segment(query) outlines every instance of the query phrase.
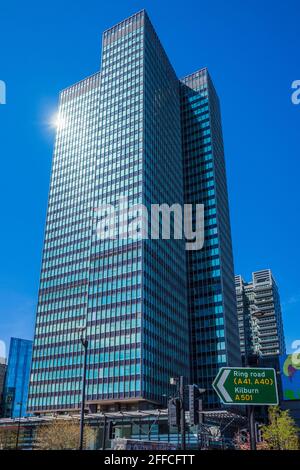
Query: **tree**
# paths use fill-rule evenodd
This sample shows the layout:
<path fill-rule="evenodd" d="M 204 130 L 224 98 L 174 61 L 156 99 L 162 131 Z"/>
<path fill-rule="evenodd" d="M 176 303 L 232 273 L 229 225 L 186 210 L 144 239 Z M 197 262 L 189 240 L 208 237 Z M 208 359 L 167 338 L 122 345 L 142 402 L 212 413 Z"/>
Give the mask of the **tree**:
<path fill-rule="evenodd" d="M 1 450 L 8 449 L 14 449 L 16 445 L 17 433 L 16 429 L 14 428 L 4 427 L 0 427 L 0 448 Z"/>
<path fill-rule="evenodd" d="M 299 430 L 296 425 L 294 420 L 290 415 L 289 410 L 282 411 L 278 406 L 274 407 L 269 407 L 269 425 L 264 426 L 262 429 L 263 440 L 267 443 L 268 449 L 277 450 L 299 450 L 299 435 L 298 437 Z"/>
<path fill-rule="evenodd" d="M 45 450 L 68 450 L 66 449 L 74 450 L 78 448 L 79 440 L 79 422 L 72 419 L 68 420 L 60 418 L 55 418 L 50 424 L 40 425 L 37 431 L 35 447 L 36 449 Z M 84 432 L 84 449 L 92 442 L 94 436 L 94 432 L 91 427 L 85 425 Z"/>

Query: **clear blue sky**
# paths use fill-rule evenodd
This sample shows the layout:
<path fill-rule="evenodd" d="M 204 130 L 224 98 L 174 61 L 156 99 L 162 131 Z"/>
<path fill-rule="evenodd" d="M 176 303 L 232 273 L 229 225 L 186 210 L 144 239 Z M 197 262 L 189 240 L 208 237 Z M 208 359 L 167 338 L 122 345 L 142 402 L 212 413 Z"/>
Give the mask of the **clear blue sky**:
<path fill-rule="evenodd" d="M 0 339 L 8 341 L 11 335 L 32 339 L 33 332 L 54 133 L 48 125 L 51 115 L 56 109 L 59 90 L 99 70 L 102 31 L 145 7 L 179 77 L 208 65 L 221 100 L 227 165 L 235 264 L 235 271 L 248 279 L 254 269 L 271 268 L 280 286 L 287 346 L 295 339 L 300 339 L 299 230 L 299 171 L 300 167 L 299 142 L 300 107 L 291 103 L 291 82 L 300 78 L 299 43 L 299 3 L 295 1 L 243 0 L 192 0 L 187 2 L 158 0 L 130 1 L 71 0 L 45 2 L 12 0 L 1 5 L 0 53 L 0 79 L 7 83 L 7 104 L 0 106 L 1 199 L 0 268 Z"/>

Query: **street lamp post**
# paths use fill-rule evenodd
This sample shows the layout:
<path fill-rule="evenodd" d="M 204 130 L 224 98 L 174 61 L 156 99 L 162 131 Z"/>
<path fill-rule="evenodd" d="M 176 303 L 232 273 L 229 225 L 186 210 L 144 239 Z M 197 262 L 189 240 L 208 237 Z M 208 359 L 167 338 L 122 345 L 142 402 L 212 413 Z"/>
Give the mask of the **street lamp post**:
<path fill-rule="evenodd" d="M 19 444 L 20 427 L 21 423 L 22 407 L 22 402 L 18 402 L 20 403 L 16 403 L 18 404 L 20 408 L 19 413 L 18 425 L 17 430 L 16 443 L 16 447 L 15 445 L 16 450 L 18 450 Z"/>
<path fill-rule="evenodd" d="M 185 430 L 186 424 L 185 419 L 184 398 L 184 377 L 180 375 L 179 382 L 179 391 L 180 403 L 181 417 L 180 421 L 181 427 L 181 448 L 182 450 L 186 450 L 186 434 Z"/>
<path fill-rule="evenodd" d="M 180 430 L 181 440 L 181 449 L 184 450 L 186 449 L 186 424 L 185 419 L 184 398 L 184 378 L 185 377 L 182 376 L 178 377 L 174 377 L 170 378 L 170 385 L 177 385 L 178 389 L 180 408 L 180 425 L 178 431 Z"/>
<path fill-rule="evenodd" d="M 81 332 L 80 340 L 82 345 L 84 349 L 84 356 L 83 371 L 82 380 L 81 401 L 80 422 L 80 433 L 79 446 L 79 450 L 83 449 L 84 427 L 84 420 L 85 400 L 86 378 L 87 357 L 88 345 L 88 340 L 86 336 L 85 334 L 84 336 L 85 327 Z"/>
<path fill-rule="evenodd" d="M 105 414 L 104 416 L 103 427 L 102 444 L 102 450 L 105 450 L 106 444 L 106 438 L 107 422 L 107 418 Z"/>
<path fill-rule="evenodd" d="M 255 415 L 254 413 L 255 407 L 251 405 L 250 405 L 248 406 L 247 407 L 247 412 L 248 424 L 250 439 L 250 450 L 256 450 L 256 442 L 255 421 Z M 249 367 L 250 363 L 250 357 L 249 359 L 248 349 L 246 341 L 246 334 L 245 325 L 244 327 L 245 347 L 245 367 Z"/>

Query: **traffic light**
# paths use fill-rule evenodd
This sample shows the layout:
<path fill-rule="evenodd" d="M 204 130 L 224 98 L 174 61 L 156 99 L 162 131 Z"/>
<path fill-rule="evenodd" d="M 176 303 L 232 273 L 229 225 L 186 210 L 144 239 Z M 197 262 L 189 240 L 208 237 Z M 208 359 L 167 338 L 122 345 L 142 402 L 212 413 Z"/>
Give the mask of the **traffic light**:
<path fill-rule="evenodd" d="M 180 425 L 180 400 L 177 398 L 173 398 L 169 400 L 168 405 L 168 417 L 169 427 L 179 427 Z"/>
<path fill-rule="evenodd" d="M 255 424 L 255 428 L 256 442 L 260 443 L 260 442 L 264 441 L 263 440 L 262 425 L 256 422 Z"/>
<path fill-rule="evenodd" d="M 203 401 L 204 400 L 200 399 L 198 401 L 198 405 L 199 415 L 198 413 L 199 419 L 199 424 L 203 424 L 203 412 L 202 414 L 203 408 Z"/>
<path fill-rule="evenodd" d="M 199 388 L 195 385 L 190 385 L 188 386 L 189 392 L 189 405 L 190 425 L 193 426 L 199 424 L 199 411 L 201 411 L 202 403 L 202 401 L 200 401 L 200 395 Z"/>

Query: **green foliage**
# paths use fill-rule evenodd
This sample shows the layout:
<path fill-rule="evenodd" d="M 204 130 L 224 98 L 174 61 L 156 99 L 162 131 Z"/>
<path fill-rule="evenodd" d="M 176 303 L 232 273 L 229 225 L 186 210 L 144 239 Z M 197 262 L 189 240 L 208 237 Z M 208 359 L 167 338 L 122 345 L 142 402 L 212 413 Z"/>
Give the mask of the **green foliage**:
<path fill-rule="evenodd" d="M 299 438 L 298 434 L 299 430 L 296 425 L 293 419 L 290 415 L 289 410 L 282 411 L 278 406 L 269 408 L 269 425 L 263 427 L 262 430 L 263 438 L 267 445 L 269 449 L 276 450 L 299 450 Z"/>

